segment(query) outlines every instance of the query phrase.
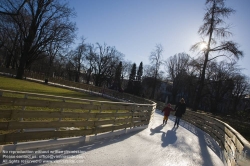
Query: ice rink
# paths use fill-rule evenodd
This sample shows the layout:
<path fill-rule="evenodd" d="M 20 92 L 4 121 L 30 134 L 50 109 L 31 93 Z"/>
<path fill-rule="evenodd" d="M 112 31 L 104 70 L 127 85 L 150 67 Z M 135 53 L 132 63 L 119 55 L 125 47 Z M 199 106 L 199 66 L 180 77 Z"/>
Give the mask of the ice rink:
<path fill-rule="evenodd" d="M 153 121 L 150 123 L 149 127 L 141 131 L 133 132 L 109 138 L 103 138 L 87 143 L 80 143 L 72 145 L 66 145 L 56 148 L 44 149 L 50 151 L 50 153 L 40 155 L 40 163 L 12 164 L 15 165 L 60 165 L 71 165 L 94 166 L 220 166 L 224 165 L 220 158 L 221 158 L 221 154 L 220 149 L 216 143 L 211 138 L 211 137 L 199 129 L 181 120 L 179 128 L 173 128 L 175 117 L 171 116 L 170 117 L 166 125 L 162 125 L 162 120 L 163 116 L 158 109 L 155 113 Z M 31 159 L 30 161 L 35 161 L 35 159 Z M 54 156 L 51 152 L 55 152 Z"/>

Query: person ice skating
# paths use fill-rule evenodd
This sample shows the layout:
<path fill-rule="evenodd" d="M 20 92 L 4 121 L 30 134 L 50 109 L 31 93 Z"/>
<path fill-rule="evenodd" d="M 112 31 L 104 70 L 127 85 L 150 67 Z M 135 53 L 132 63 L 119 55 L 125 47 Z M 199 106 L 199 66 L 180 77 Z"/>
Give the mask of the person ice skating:
<path fill-rule="evenodd" d="M 179 122 L 182 116 L 185 112 L 186 111 L 186 107 L 185 100 L 182 98 L 180 101 L 180 103 L 179 101 L 175 107 L 175 112 L 176 110 L 175 115 L 176 117 L 174 127 L 177 125 L 178 128 L 179 126 Z"/>
<path fill-rule="evenodd" d="M 168 116 L 170 115 L 170 111 L 175 111 L 171 108 L 171 104 L 167 104 L 167 106 L 161 111 L 164 112 L 163 124 L 167 124 Z"/>

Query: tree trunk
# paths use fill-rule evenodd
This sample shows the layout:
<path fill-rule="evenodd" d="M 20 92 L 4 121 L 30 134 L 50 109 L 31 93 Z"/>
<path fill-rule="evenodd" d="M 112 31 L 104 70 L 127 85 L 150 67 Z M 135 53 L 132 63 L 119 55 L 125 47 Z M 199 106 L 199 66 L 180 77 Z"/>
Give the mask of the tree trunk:
<path fill-rule="evenodd" d="M 99 86 L 99 79 L 100 75 L 98 75 L 100 74 L 96 75 L 95 80 L 95 86 Z"/>
<path fill-rule="evenodd" d="M 214 2 L 213 6 L 212 15 L 209 31 L 208 30 L 209 35 L 207 47 L 205 54 L 205 58 L 202 70 L 202 73 L 199 85 L 195 95 L 194 102 L 192 110 L 195 111 L 197 111 L 199 103 L 200 103 L 201 95 L 204 85 L 205 77 L 206 65 L 207 67 L 208 59 L 209 51 L 212 38 L 213 33 L 214 19 L 215 10 L 216 6 Z"/>
<path fill-rule="evenodd" d="M 80 72 L 76 71 L 75 82 L 79 82 L 79 73 Z"/>
<path fill-rule="evenodd" d="M 8 68 L 10 67 L 12 56 L 12 54 L 8 54 L 6 60 L 5 67 Z"/>
<path fill-rule="evenodd" d="M 202 92 L 204 85 L 205 77 L 205 73 L 208 60 L 208 56 L 209 52 L 207 51 L 205 54 L 205 58 L 203 66 L 202 73 L 199 85 L 198 86 L 198 90 L 197 88 L 196 94 L 195 96 L 192 110 L 195 111 L 197 111 L 200 101 Z"/>
<path fill-rule="evenodd" d="M 156 77 L 154 78 L 153 89 L 151 95 L 151 99 L 154 99 L 156 86 L 156 81 L 157 81 Z"/>
<path fill-rule="evenodd" d="M 89 84 L 90 82 L 90 74 L 87 73 L 86 83 Z"/>
<path fill-rule="evenodd" d="M 239 99 L 235 98 L 233 101 L 233 106 L 232 113 L 235 114 L 233 113 L 237 112 L 237 107 L 239 103 Z"/>
<path fill-rule="evenodd" d="M 24 72 L 25 68 L 26 61 L 25 56 L 21 56 L 20 61 L 20 63 L 17 71 L 16 78 L 19 79 L 23 79 Z"/>
<path fill-rule="evenodd" d="M 175 92 L 173 93 L 172 91 L 172 103 L 175 104 L 176 104 L 176 99 L 177 93 Z"/>

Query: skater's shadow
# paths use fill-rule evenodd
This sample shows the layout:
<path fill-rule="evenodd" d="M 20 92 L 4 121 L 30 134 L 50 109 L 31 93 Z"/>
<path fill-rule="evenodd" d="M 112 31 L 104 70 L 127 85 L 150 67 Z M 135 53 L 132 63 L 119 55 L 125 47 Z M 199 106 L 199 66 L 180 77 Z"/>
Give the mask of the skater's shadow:
<path fill-rule="evenodd" d="M 162 124 L 158 126 L 153 129 L 151 127 L 150 131 L 151 131 L 150 135 L 154 135 L 156 133 L 161 133 L 164 131 L 160 131 L 163 129 L 164 125 L 162 125 Z"/>
<path fill-rule="evenodd" d="M 176 142 L 177 138 L 176 133 L 176 129 L 178 128 L 174 127 L 172 129 L 167 131 L 166 134 L 164 131 L 162 134 L 162 147 L 165 147 L 169 145 L 170 144 L 172 144 Z"/>

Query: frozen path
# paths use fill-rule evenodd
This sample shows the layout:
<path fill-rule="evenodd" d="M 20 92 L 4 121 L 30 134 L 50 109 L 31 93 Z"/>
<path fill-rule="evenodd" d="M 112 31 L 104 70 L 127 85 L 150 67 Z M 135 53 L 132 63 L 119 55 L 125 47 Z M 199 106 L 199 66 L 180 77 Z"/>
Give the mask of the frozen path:
<path fill-rule="evenodd" d="M 147 129 L 139 132 L 130 133 L 119 136 L 97 140 L 93 142 L 61 147 L 48 150 L 57 150 L 61 151 L 68 150 L 72 152 L 75 150 L 81 151 L 81 153 L 75 154 L 68 158 L 62 159 L 48 159 L 51 161 L 58 162 L 58 164 L 53 163 L 41 164 L 44 165 L 65 165 L 73 165 L 96 166 L 118 166 L 122 165 L 127 166 L 165 166 L 163 165 L 172 166 L 221 166 L 223 164 L 220 158 L 220 150 L 216 143 L 205 133 L 189 124 L 183 121 L 180 122 L 179 128 L 173 128 L 174 122 L 173 123 L 174 117 L 171 116 L 166 125 L 162 126 L 162 120 L 163 116 L 156 111 L 153 121 Z M 24 164 L 27 165 L 35 165 L 33 164 Z"/>
<path fill-rule="evenodd" d="M 185 166 L 192 165 L 199 166 L 203 165 L 210 166 L 219 166 L 223 164 L 219 157 L 220 153 L 219 147 L 214 143 L 210 137 L 200 130 L 186 123 L 182 122 L 178 129 L 173 128 L 174 122 L 173 123 L 174 117 L 170 117 L 167 125 L 163 126 L 162 121 L 163 116 L 157 111 L 155 115 L 153 123 L 146 129 L 134 135 L 127 135 L 107 141 L 100 141 L 91 148 L 86 150 L 85 157 L 85 165 L 125 165 L 129 166 L 148 165 L 161 166 L 165 165 L 174 166 L 178 166 L 182 165 Z M 103 146 L 100 148 L 97 146 Z"/>

